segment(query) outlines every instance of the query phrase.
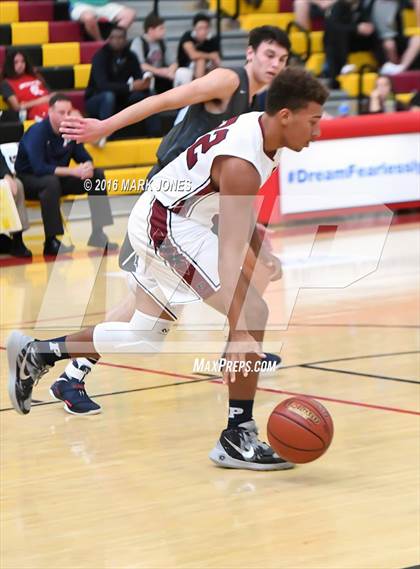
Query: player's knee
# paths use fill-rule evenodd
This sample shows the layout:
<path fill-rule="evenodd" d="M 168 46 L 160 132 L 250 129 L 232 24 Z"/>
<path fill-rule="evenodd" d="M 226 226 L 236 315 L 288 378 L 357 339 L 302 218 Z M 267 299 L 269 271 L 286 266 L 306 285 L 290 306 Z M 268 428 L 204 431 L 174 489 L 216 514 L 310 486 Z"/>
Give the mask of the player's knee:
<path fill-rule="evenodd" d="M 93 335 L 93 343 L 98 354 L 102 355 L 108 353 L 159 353 L 162 348 L 162 344 L 169 332 L 173 323 L 172 321 L 167 320 L 150 316 L 136 310 L 130 322 L 105 322 L 100 324 L 95 327 Z"/>

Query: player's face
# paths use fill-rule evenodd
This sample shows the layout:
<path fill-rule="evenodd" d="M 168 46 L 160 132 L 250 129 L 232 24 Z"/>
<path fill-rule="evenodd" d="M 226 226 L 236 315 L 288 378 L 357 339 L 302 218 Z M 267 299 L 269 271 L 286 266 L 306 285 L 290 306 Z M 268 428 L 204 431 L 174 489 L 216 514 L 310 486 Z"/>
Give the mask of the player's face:
<path fill-rule="evenodd" d="M 311 101 L 305 108 L 294 111 L 287 110 L 286 114 L 283 110 L 279 112 L 279 117 L 282 127 L 283 145 L 297 152 L 308 146 L 320 136 L 320 129 L 319 122 L 321 118 L 323 110 L 321 105 Z"/>
<path fill-rule="evenodd" d="M 252 67 L 255 79 L 259 83 L 266 84 L 270 84 L 277 74 L 281 72 L 286 67 L 288 59 L 289 53 L 287 49 L 274 42 L 268 42 L 266 41 L 261 43 L 255 51 L 251 48 L 248 47 L 247 60 L 252 63 Z"/>
<path fill-rule="evenodd" d="M 22 54 L 18 53 L 17 53 L 14 58 L 14 69 L 17 76 L 21 75 L 25 72 L 26 66 L 25 60 Z"/>
<path fill-rule="evenodd" d="M 57 101 L 49 110 L 49 117 L 52 127 L 55 132 L 58 132 L 62 122 L 69 116 L 70 116 L 73 110 L 71 102 L 67 101 Z"/>

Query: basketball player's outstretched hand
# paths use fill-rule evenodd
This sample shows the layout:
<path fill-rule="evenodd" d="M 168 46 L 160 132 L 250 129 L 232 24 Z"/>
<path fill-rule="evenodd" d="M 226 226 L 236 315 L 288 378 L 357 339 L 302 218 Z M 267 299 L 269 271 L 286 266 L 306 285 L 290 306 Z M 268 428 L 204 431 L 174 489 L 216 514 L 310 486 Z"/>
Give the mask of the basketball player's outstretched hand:
<path fill-rule="evenodd" d="M 86 142 L 95 142 L 108 134 L 104 132 L 103 124 L 101 120 L 90 118 L 85 118 L 77 116 L 69 116 L 61 123 L 60 132 L 63 136 L 64 139 L 73 140 L 79 143 Z"/>
<path fill-rule="evenodd" d="M 266 358 L 260 343 L 255 340 L 252 335 L 245 331 L 231 332 L 224 356 L 226 363 L 223 373 L 223 383 L 234 383 L 237 377 L 242 373 L 243 377 L 247 377 L 255 358 L 250 359 L 250 354 L 255 354 L 262 358 Z"/>

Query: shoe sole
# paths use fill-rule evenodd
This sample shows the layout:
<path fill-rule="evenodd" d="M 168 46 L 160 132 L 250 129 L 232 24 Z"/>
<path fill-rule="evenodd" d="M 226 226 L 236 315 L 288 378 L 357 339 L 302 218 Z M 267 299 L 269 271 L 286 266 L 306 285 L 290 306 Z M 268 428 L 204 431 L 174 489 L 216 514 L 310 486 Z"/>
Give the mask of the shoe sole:
<path fill-rule="evenodd" d="M 290 470 L 296 466 L 292 463 L 288 462 L 277 464 L 265 464 L 253 463 L 239 460 L 231 457 L 216 447 L 209 453 L 210 460 L 220 467 L 234 469 L 243 469 L 259 471 L 269 471 Z"/>
<path fill-rule="evenodd" d="M 8 380 L 8 390 L 9 398 L 14 408 L 19 414 L 24 415 L 29 414 L 31 407 L 31 402 L 29 402 L 29 409 L 23 411 L 18 402 L 16 396 L 16 380 L 17 382 L 16 372 L 17 358 L 20 352 L 29 342 L 33 341 L 33 338 L 24 335 L 19 332 L 15 331 L 10 334 L 7 343 L 7 354 L 9 371 Z"/>
<path fill-rule="evenodd" d="M 102 412 L 102 408 L 101 408 L 97 410 L 92 410 L 87 412 L 79 413 L 72 411 L 65 402 L 61 399 L 55 396 L 55 395 L 52 389 L 49 389 L 49 392 L 52 398 L 56 401 L 62 402 L 64 403 L 63 407 L 66 412 L 72 415 L 78 416 L 82 416 L 99 414 Z"/>

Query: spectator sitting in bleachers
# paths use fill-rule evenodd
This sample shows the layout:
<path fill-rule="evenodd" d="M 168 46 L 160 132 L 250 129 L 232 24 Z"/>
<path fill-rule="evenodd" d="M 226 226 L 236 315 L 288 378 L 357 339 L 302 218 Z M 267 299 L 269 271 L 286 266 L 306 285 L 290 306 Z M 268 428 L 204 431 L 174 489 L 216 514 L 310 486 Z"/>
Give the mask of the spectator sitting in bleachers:
<path fill-rule="evenodd" d="M 94 40 L 98 41 L 103 40 L 98 23 L 98 19 L 103 18 L 116 25 L 127 30 L 130 27 L 136 16 L 136 12 L 132 9 L 118 3 L 112 2 L 108 2 L 108 0 L 84 0 L 80 2 L 76 0 L 70 0 L 70 16 L 72 20 L 79 21 L 83 24 L 88 35 Z"/>
<path fill-rule="evenodd" d="M 401 0 L 373 0 L 371 6 L 371 19 L 377 34 L 382 43 L 383 48 L 386 60 L 394 63 L 398 63 L 398 52 L 396 39 L 398 35 L 397 17 L 400 9 Z"/>
<path fill-rule="evenodd" d="M 16 231 L 10 233 L 11 237 L 9 241 L 3 237 L 2 240 L 3 247 L 1 252 L 9 253 L 15 257 L 26 258 L 32 257 L 32 253 L 25 245 L 22 238 L 22 233 L 29 228 L 29 223 L 25 203 L 24 189 L 21 181 L 12 174 L 0 149 L 0 180 L 4 179 L 7 183 L 11 191 L 16 207 L 22 227 L 22 230 Z M 5 248 L 5 243 L 8 243 L 9 247 Z"/>
<path fill-rule="evenodd" d="M 346 64 L 348 56 L 351 51 L 368 51 L 375 50 L 377 43 L 374 26 L 369 19 L 370 15 L 369 6 L 364 0 L 337 0 L 326 13 L 324 40 L 324 46 L 331 88 L 340 88 L 336 77 L 341 73 L 348 72 Z"/>
<path fill-rule="evenodd" d="M 196 78 L 204 76 L 207 72 L 220 66 L 221 61 L 219 50 L 220 50 L 219 43 L 216 37 L 211 36 L 210 29 L 210 17 L 203 13 L 197 13 L 193 20 L 193 29 L 185 32 L 181 38 L 178 47 L 178 68 L 175 76 L 174 85 L 176 86 L 187 83 Z"/>
<path fill-rule="evenodd" d="M 307 30 L 311 30 L 311 18 L 325 18 L 325 14 L 336 0 L 294 0 L 294 17 L 296 22 L 302 27 Z"/>
<path fill-rule="evenodd" d="M 126 107 L 140 101 L 150 95 L 150 77 L 144 78 L 137 58 L 128 46 L 126 29 L 115 27 L 111 32 L 107 43 L 93 57 L 91 70 L 88 84 L 85 94 L 87 115 L 103 120 Z M 159 134 L 159 120 L 155 117 L 151 117 L 144 122 L 148 135 L 155 136 Z"/>
<path fill-rule="evenodd" d="M 420 35 L 417 34 L 407 39 L 403 38 L 406 42 L 406 48 L 403 53 L 400 60 L 395 61 L 395 60 L 388 57 L 389 61 L 384 64 L 381 69 L 381 74 L 391 75 L 395 75 L 403 72 L 409 69 L 416 60 L 420 54 Z M 420 28 L 420 0 L 412 0 L 412 4 L 415 10 L 417 27 Z"/>
<path fill-rule="evenodd" d="M 72 105 L 70 99 L 63 95 L 57 94 L 50 99 L 48 117 L 32 126 L 21 139 L 15 164 L 16 173 L 23 182 L 26 198 L 40 201 L 45 234 L 44 255 L 54 255 L 72 252 L 73 247 L 64 245 L 55 237 L 64 233 L 59 201 L 62 195 L 88 193 L 88 198 L 92 223 L 92 232 L 88 242 L 89 246 L 112 249 L 116 249 L 117 245 L 109 242 L 103 230 L 104 226 L 113 224 L 113 220 L 105 185 L 99 182 L 104 179 L 103 170 L 95 169 L 91 157 L 82 145 L 72 141 L 64 140 L 59 131 L 62 121 L 72 113 Z M 78 165 L 74 167 L 68 166 L 72 158 Z M 90 191 L 83 183 L 90 179 Z"/>
<path fill-rule="evenodd" d="M 406 110 L 405 105 L 396 99 L 391 79 L 388 77 L 379 75 L 376 80 L 374 91 L 371 92 L 369 100 L 369 113 L 380 113 L 400 111 Z"/>
<path fill-rule="evenodd" d="M 165 23 L 163 19 L 153 12 L 146 16 L 144 23 L 144 34 L 136 38 L 132 41 L 130 49 L 137 57 L 143 71 L 153 73 L 154 81 L 153 91 L 158 94 L 166 91 L 172 88 L 177 66 L 176 62 L 170 61 L 165 41 Z"/>
<path fill-rule="evenodd" d="M 48 103 L 51 96 L 41 76 L 34 71 L 25 53 L 19 50 L 10 50 L 7 54 L 4 64 L 0 89 L 0 93 L 11 109 L 19 113 L 21 119 L 42 120 L 48 113 Z"/>

